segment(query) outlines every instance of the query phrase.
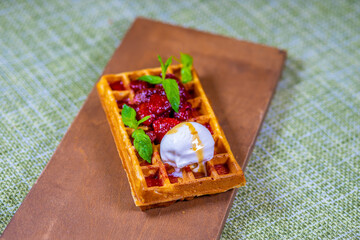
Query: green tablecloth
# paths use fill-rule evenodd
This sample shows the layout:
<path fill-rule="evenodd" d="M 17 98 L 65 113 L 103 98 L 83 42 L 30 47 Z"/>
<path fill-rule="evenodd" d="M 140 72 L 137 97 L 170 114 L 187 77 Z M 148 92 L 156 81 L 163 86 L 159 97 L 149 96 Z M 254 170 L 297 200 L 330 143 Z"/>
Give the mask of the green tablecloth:
<path fill-rule="evenodd" d="M 238 193 L 223 232 L 223 239 L 289 239 L 320 238 L 339 239 L 359 237 L 360 207 L 359 193 L 360 133 L 360 1 L 249 1 L 245 2 L 235 1 L 93 1 L 4 1 L 0 2 L 0 165 L 0 233 L 4 229 L 45 166 L 119 42 L 136 16 L 144 16 L 179 25 L 278 47 L 288 51 L 287 63 L 246 172 L 247 186 L 241 189 Z"/>

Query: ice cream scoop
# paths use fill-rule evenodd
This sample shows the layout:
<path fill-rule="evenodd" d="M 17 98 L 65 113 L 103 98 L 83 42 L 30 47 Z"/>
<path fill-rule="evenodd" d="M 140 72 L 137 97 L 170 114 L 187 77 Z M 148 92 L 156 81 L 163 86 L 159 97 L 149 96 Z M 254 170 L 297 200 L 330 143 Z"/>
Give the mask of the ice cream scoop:
<path fill-rule="evenodd" d="M 181 168 L 197 163 L 199 165 L 192 171 L 206 173 L 205 163 L 213 158 L 214 154 L 214 147 L 215 143 L 211 134 L 207 128 L 200 124 L 195 122 L 182 122 L 166 133 L 160 144 L 160 153 L 163 163 L 174 167 L 175 171 L 172 175 L 178 177 L 182 177 Z"/>

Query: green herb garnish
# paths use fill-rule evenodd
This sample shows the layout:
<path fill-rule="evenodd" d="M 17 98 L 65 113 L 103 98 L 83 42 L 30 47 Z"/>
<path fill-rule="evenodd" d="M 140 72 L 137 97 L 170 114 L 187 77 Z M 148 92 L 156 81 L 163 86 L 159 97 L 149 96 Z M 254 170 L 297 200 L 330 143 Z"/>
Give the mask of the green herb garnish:
<path fill-rule="evenodd" d="M 183 66 L 182 66 L 181 70 L 181 74 L 182 82 L 185 83 L 190 82 L 192 79 L 192 72 L 191 70 L 193 62 L 193 58 L 189 55 L 184 53 L 180 53 L 180 59 Z"/>
<path fill-rule="evenodd" d="M 167 98 L 169 101 L 172 107 L 175 112 L 178 112 L 180 103 L 180 97 L 179 88 L 177 83 L 176 80 L 168 78 L 165 79 L 166 75 L 167 68 L 169 67 L 172 62 L 172 57 L 168 58 L 164 65 L 163 61 L 159 55 L 158 54 L 158 59 L 161 65 L 162 73 L 162 77 L 156 76 L 147 75 L 145 76 L 141 76 L 141 77 L 137 79 L 140 80 L 145 81 L 151 84 L 161 84 L 164 88 Z"/>
<path fill-rule="evenodd" d="M 124 104 L 121 114 L 124 124 L 129 127 L 135 129 L 135 130 L 132 134 L 133 139 L 134 137 L 134 145 L 140 156 L 148 162 L 151 163 L 151 159 L 153 152 L 153 150 L 151 140 L 147 134 L 142 129 L 138 129 L 138 126 L 150 118 L 150 116 L 147 116 L 138 121 L 136 119 L 136 111 L 132 108 Z"/>
<path fill-rule="evenodd" d="M 180 103 L 180 97 L 178 85 L 175 79 L 165 79 L 162 84 L 164 88 L 165 92 L 170 103 L 175 112 L 178 112 Z"/>
<path fill-rule="evenodd" d="M 138 151 L 139 155 L 149 163 L 151 163 L 151 159 L 153 152 L 151 141 L 149 137 L 144 131 L 143 129 L 137 129 L 133 132 L 132 136 L 134 139 L 134 145 L 136 150 Z"/>

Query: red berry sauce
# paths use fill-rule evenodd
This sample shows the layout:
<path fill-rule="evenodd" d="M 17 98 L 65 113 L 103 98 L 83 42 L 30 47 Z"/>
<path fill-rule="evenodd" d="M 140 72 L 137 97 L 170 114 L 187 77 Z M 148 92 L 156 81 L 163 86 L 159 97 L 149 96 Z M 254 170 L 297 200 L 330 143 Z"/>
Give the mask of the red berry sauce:
<path fill-rule="evenodd" d="M 230 171 L 227 165 L 225 164 L 216 164 L 218 165 L 214 165 L 215 169 L 219 175 L 224 175 L 229 173 Z"/>
<path fill-rule="evenodd" d="M 163 186 L 163 182 L 162 181 L 159 177 L 159 173 L 157 172 L 156 174 L 148 176 L 149 177 L 145 177 L 146 182 L 148 187 L 159 186 Z"/>
<path fill-rule="evenodd" d="M 201 172 L 193 172 L 195 179 L 201 178 L 205 177 L 205 173 Z"/>
<path fill-rule="evenodd" d="M 110 88 L 113 90 L 122 91 L 120 90 L 125 90 L 125 89 L 124 85 L 122 81 L 116 81 L 118 82 L 114 82 L 110 84 Z"/>
<path fill-rule="evenodd" d="M 214 134 L 211 127 L 209 123 L 206 123 L 202 125 L 204 126 L 209 130 L 212 135 Z"/>
<path fill-rule="evenodd" d="M 118 100 L 116 101 L 119 108 L 122 109 L 124 105 L 124 104 L 131 105 L 129 103 L 129 99 L 125 99 L 121 100 Z"/>
<path fill-rule="evenodd" d="M 178 181 L 178 177 L 176 177 L 169 175 L 168 178 L 169 176 L 170 183 L 177 183 Z"/>
<path fill-rule="evenodd" d="M 142 161 L 140 162 L 140 166 L 147 166 L 152 165 L 150 163 L 144 160 L 145 161 Z"/>

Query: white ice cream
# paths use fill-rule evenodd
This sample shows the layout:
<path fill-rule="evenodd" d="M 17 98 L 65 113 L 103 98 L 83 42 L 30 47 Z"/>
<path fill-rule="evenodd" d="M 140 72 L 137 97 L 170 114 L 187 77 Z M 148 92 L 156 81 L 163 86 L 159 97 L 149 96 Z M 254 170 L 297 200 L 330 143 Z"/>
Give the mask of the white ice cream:
<path fill-rule="evenodd" d="M 205 163 L 213 158 L 214 154 L 214 140 L 208 129 L 204 126 L 195 122 L 182 122 L 170 130 L 163 138 L 160 144 L 160 153 L 163 163 L 166 163 L 175 168 L 175 172 L 171 175 L 178 177 L 182 177 L 181 168 L 196 163 L 200 164 L 193 171 L 206 172 Z"/>

